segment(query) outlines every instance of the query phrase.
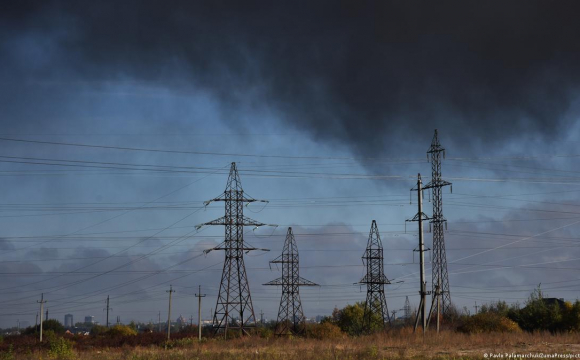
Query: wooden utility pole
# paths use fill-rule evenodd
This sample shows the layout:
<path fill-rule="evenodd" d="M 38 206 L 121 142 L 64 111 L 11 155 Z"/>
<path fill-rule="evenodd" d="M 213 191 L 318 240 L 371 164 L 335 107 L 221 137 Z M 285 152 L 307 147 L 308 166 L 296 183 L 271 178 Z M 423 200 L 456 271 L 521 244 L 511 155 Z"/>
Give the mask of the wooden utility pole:
<path fill-rule="evenodd" d="M 106 326 L 108 329 L 109 325 L 109 310 L 112 310 L 109 305 L 109 296 L 108 294 L 106 301 L 106 309 L 105 307 L 106 313 Z"/>
<path fill-rule="evenodd" d="M 40 342 L 42 342 L 43 338 L 43 306 L 47 301 L 46 302 L 43 298 L 43 292 L 41 295 L 41 299 L 40 301 L 36 301 L 40 304 Z"/>
<path fill-rule="evenodd" d="M 199 293 L 196 293 L 195 295 L 198 299 L 198 340 L 201 341 L 202 333 L 201 328 L 202 330 L 201 323 L 201 299 L 207 295 L 205 294 L 201 294 L 201 287 L 199 284 Z"/>
<path fill-rule="evenodd" d="M 172 285 L 170 285 L 170 289 L 171 290 L 165 291 L 169 293 L 169 300 L 168 319 L 167 338 L 169 341 L 170 339 L 171 319 L 171 305 L 172 293 L 176 292 L 172 289 Z"/>

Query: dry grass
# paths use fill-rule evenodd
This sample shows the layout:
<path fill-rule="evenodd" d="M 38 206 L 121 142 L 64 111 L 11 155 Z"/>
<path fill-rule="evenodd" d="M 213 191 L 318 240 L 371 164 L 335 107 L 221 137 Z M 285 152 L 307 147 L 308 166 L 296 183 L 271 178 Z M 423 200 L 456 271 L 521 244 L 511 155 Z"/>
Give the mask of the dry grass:
<path fill-rule="evenodd" d="M 73 350 L 72 358 L 95 360 L 100 359 L 209 359 L 298 359 L 302 360 L 319 359 L 440 359 L 483 359 L 485 353 L 546 353 L 575 354 L 580 353 L 580 334 L 561 334 L 555 335 L 539 333 L 496 333 L 471 335 L 445 331 L 438 335 L 430 331 L 424 338 L 421 334 L 413 334 L 410 328 L 395 331 L 359 337 L 346 337 L 334 340 L 324 340 L 293 338 L 276 338 L 266 339 L 255 337 L 227 340 L 213 339 L 199 343 L 193 339 L 182 340 L 166 350 L 157 346 L 145 347 L 141 346 L 133 347 L 107 348 L 88 350 Z M 45 351 L 35 351 L 27 353 L 15 351 L 11 354 L 0 354 L 0 358 L 25 359 L 45 359 L 50 358 Z"/>

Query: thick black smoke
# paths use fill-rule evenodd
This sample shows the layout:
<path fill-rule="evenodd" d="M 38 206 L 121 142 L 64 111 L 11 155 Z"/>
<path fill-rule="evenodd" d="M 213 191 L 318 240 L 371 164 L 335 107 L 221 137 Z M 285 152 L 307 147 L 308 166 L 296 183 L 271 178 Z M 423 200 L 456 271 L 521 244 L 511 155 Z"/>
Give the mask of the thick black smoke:
<path fill-rule="evenodd" d="M 13 47 L 17 40 L 34 38 L 47 56 L 46 65 L 29 68 L 14 63 L 10 74 L 1 69 L 3 77 L 15 80 L 63 77 L 104 80 L 133 79 L 153 82 L 173 88 L 205 88 L 223 100 L 228 110 L 240 105 L 271 108 L 279 112 L 290 125 L 323 139 L 349 144 L 357 153 L 368 155 L 380 148 L 389 148 L 384 139 L 395 133 L 404 139 L 419 131 L 430 133 L 436 126 L 454 139 L 506 142 L 520 133 L 549 138 L 559 134 L 569 125 L 563 117 L 577 93 L 580 76 L 580 23 L 577 17 L 580 7 L 576 1 L 251 1 L 127 1 L 3 2 L 0 14 L 2 25 L 0 56 L 8 63 L 15 62 Z"/>

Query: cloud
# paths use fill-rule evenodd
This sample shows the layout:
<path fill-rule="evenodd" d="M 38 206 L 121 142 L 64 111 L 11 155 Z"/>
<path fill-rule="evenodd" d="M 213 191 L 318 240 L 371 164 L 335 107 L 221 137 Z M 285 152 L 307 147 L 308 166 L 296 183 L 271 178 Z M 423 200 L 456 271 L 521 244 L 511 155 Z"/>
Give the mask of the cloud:
<path fill-rule="evenodd" d="M 3 13 L 7 24 L 1 52 L 19 68 L 25 67 L 20 76 L 85 80 L 136 80 L 156 83 L 173 89 L 188 88 L 205 88 L 223 101 L 222 111 L 237 111 L 241 107 L 275 109 L 287 125 L 324 140 L 348 145 L 355 153 L 370 156 L 437 127 L 461 145 L 467 145 L 476 140 L 506 144 L 516 135 L 550 139 L 562 133 L 570 123 L 565 116 L 577 94 L 580 72 L 577 67 L 580 51 L 576 38 L 580 35 L 580 27 L 575 16 L 579 3 L 571 1 L 528 1 L 524 7 L 517 1 L 499 2 L 359 2 L 271 3 L 256 1 L 237 4 L 226 2 L 197 3 L 173 2 L 170 6 L 161 2 L 125 1 L 122 6 L 113 2 L 82 4 L 71 2 L 33 4 L 26 2 L 9 3 Z M 29 51 L 41 48 L 49 56 L 38 59 Z"/>

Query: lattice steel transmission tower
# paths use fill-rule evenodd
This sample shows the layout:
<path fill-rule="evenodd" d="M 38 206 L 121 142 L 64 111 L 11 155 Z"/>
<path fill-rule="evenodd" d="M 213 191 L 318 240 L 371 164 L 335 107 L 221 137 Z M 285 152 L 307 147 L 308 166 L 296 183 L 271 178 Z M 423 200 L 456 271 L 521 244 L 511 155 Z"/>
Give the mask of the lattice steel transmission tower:
<path fill-rule="evenodd" d="M 384 290 L 384 286 L 391 283 L 388 278 L 384 275 L 383 252 L 383 248 L 376 222 L 377 221 L 373 220 L 371 226 L 366 250 L 362 258 L 363 262 L 367 270 L 366 274 L 360 282 L 367 285 L 367 294 L 364 311 L 363 320 L 363 329 L 370 332 L 373 318 L 380 318 L 384 327 L 386 322 L 390 323 L 390 319 Z"/>
<path fill-rule="evenodd" d="M 278 285 L 282 286 L 282 292 L 277 320 L 276 327 L 276 335 L 299 335 L 303 333 L 305 329 L 305 319 L 300 298 L 299 291 L 300 286 L 320 286 L 315 283 L 299 276 L 299 257 L 298 250 L 293 232 L 291 227 L 289 227 L 287 233 L 282 254 L 270 263 L 281 264 L 282 268 L 282 276 L 263 285 Z"/>
<path fill-rule="evenodd" d="M 436 308 L 437 314 L 449 315 L 451 300 L 444 239 L 444 223 L 446 227 L 446 220 L 443 215 L 442 188 L 452 184 L 442 179 L 441 168 L 442 157 L 445 158 L 445 150 L 441 145 L 438 138 L 438 132 L 435 128 L 434 136 L 430 147 L 427 153 L 431 163 L 432 169 L 432 178 L 430 182 L 424 186 L 424 190 L 431 189 L 432 193 L 433 211 L 430 221 L 432 228 L 433 235 L 432 256 L 432 288 L 433 300 L 429 316 L 431 317 Z"/>
<path fill-rule="evenodd" d="M 404 312 L 405 319 L 407 319 L 411 318 L 411 307 L 410 302 L 408 296 L 406 296 L 405 304 L 403 308 Z"/>
<path fill-rule="evenodd" d="M 244 242 L 244 226 L 253 226 L 257 227 L 267 225 L 243 216 L 244 203 L 258 202 L 268 202 L 264 200 L 257 200 L 249 197 L 244 194 L 235 162 L 232 162 L 226 188 L 222 195 L 214 199 L 204 202 L 206 206 L 212 202 L 217 201 L 225 201 L 225 216 L 215 220 L 197 226 L 198 230 L 203 225 L 225 225 L 225 241 L 216 247 L 205 251 L 205 254 L 213 250 L 225 250 L 225 259 L 213 321 L 213 326 L 216 333 L 223 331 L 226 338 L 229 329 L 237 329 L 242 334 L 247 333 L 247 329 L 255 326 L 255 316 L 244 261 L 244 253 L 258 248 L 248 247 Z"/>

